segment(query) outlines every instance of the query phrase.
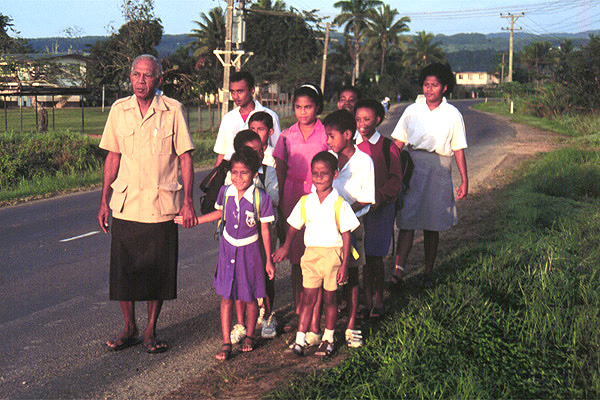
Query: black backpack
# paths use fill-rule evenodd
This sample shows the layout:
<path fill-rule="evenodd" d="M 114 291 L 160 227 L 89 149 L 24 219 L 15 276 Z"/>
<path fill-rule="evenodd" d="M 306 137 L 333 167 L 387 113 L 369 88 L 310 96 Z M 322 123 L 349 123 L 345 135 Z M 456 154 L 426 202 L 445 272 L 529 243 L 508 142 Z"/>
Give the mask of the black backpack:
<path fill-rule="evenodd" d="M 400 151 L 400 156 L 402 175 L 402 187 L 401 191 L 404 192 L 408 189 L 414 166 L 410 154 L 405 150 Z M 386 137 L 383 137 L 382 149 L 386 165 L 388 170 L 390 169 L 390 148 L 392 144 L 392 140 Z"/>
<path fill-rule="evenodd" d="M 227 173 L 230 168 L 230 162 L 227 160 L 223 160 L 219 165 L 211 170 L 209 174 L 200 182 L 199 187 L 205 194 L 200 197 L 200 213 L 205 214 L 215 211 L 214 206 L 219 193 L 220 188 L 224 185 Z"/>

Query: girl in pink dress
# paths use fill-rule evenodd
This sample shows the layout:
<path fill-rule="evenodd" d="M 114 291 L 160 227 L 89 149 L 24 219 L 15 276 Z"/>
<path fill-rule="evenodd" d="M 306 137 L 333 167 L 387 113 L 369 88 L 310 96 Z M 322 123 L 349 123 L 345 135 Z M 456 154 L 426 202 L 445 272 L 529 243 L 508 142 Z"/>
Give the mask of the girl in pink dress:
<path fill-rule="evenodd" d="M 294 110 L 297 122 L 289 128 L 281 133 L 273 154 L 275 158 L 280 195 L 280 201 L 281 221 L 286 221 L 294 206 L 302 196 L 311 192 L 312 180 L 310 164 L 313 157 L 319 152 L 328 150 L 324 125 L 317 119 L 317 115 L 323 111 L 323 97 L 319 88 L 312 84 L 304 84 L 295 90 L 293 98 Z M 304 252 L 303 233 L 295 236 L 289 254 L 289 258 L 292 265 L 292 284 L 295 309 L 295 317 L 283 328 L 287 331 L 294 329 L 300 309 L 302 288 L 302 275 L 300 265 L 300 259 Z M 286 233 L 288 228 L 286 223 L 285 229 Z"/>

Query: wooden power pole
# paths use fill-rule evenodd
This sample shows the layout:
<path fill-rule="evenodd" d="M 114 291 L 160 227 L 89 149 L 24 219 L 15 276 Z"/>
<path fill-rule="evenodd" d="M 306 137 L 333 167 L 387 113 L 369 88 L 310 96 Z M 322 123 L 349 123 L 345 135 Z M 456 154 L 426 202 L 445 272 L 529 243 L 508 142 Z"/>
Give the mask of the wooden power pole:
<path fill-rule="evenodd" d="M 320 88 L 322 93 L 325 93 L 324 88 L 325 84 L 326 68 L 327 63 L 328 47 L 329 40 L 330 24 L 328 21 L 326 24 L 326 31 L 324 43 L 324 48 L 322 66 L 322 71 L 321 75 Z"/>
<path fill-rule="evenodd" d="M 500 14 L 501 18 L 510 18 L 510 27 L 508 28 L 502 27 L 502 30 L 510 30 L 509 54 L 509 69 L 508 76 L 505 82 L 512 82 L 513 68 L 513 38 L 515 30 L 522 30 L 522 28 L 515 29 L 514 24 L 517 19 L 524 16 L 523 12 L 519 14 L 515 14 L 507 13 L 506 15 Z"/>

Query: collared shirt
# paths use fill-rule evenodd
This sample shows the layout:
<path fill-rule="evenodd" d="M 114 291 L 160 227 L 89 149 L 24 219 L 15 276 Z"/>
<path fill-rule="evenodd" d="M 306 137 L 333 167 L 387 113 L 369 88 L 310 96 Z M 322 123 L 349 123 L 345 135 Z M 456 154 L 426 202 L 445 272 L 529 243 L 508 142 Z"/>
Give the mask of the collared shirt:
<path fill-rule="evenodd" d="M 454 151 L 467 148 L 466 136 L 464 122 L 461 113 L 444 98 L 439 106 L 433 110 L 429 109 L 424 98 L 418 98 L 416 102 L 407 107 L 402 115 L 391 136 L 395 139 L 405 143 L 416 149 L 435 153 L 446 156 L 452 156 Z"/>
<path fill-rule="evenodd" d="M 111 185 L 113 191 L 109 205 L 115 218 L 144 223 L 154 223 L 172 220 L 181 209 L 181 184 L 178 179 L 179 155 L 194 149 L 192 141 L 183 115 L 181 103 L 165 96 L 155 96 L 145 116 L 142 118 L 136 95 L 118 100 L 112 105 L 99 146 L 103 149 L 121 154 L 120 165 L 116 179 Z"/>
<path fill-rule="evenodd" d="M 263 111 L 271 115 L 273 119 L 273 133 L 269 139 L 269 144 L 274 147 L 280 135 L 280 126 L 277 114 L 268 108 L 264 107 L 260 102 L 254 100 L 255 109 L 247 116 L 245 122 L 240 113 L 240 107 L 237 107 L 227 113 L 223 118 L 220 125 L 217 138 L 213 149 L 216 154 L 224 154 L 224 159 L 229 160 L 234 152 L 233 142 L 235 137 L 240 130 L 248 129 L 248 122 L 252 114 L 256 112 Z"/>
<path fill-rule="evenodd" d="M 321 151 L 325 151 L 329 148 L 326 143 L 327 137 L 323 124 L 317 119 L 313 130 L 309 136 L 305 139 L 299 127 L 298 123 L 296 123 L 282 133 L 273 153 L 274 157 L 287 163 L 287 171 L 286 180 L 289 179 L 302 185 L 304 194 L 311 192 L 312 178 L 310 164 L 314 156 Z"/>
<path fill-rule="evenodd" d="M 372 158 L 374 166 L 375 176 L 375 185 L 376 189 L 375 196 L 377 205 L 392 203 L 396 201 L 402 184 L 400 153 L 397 147 L 391 142 L 390 147 L 389 168 L 386 162 L 383 152 L 383 146 L 384 138 L 377 130 L 376 132 L 366 141 L 362 141 L 357 147 Z"/>
<path fill-rule="evenodd" d="M 339 248 L 343 246 L 341 232 L 354 231 L 360 224 L 358 220 L 349 204 L 345 200 L 341 206 L 339 216 L 339 222 L 340 228 L 338 228 L 335 216 L 335 204 L 340 194 L 334 189 L 321 203 L 316 193 L 312 193 L 308 194 L 305 204 L 306 226 L 304 237 L 305 246 L 320 247 L 335 247 Z M 296 229 L 300 230 L 305 224 L 302 219 L 300 201 L 295 206 L 287 220 L 290 225 Z"/>
<path fill-rule="evenodd" d="M 262 163 L 271 167 L 274 168 L 276 167 L 276 163 L 275 159 L 273 155 L 274 149 L 274 147 L 270 145 L 267 145 L 267 147 L 264 151 L 264 155 Z"/>
<path fill-rule="evenodd" d="M 355 152 L 338 173 L 338 177 L 333 181 L 333 186 L 348 203 L 353 204 L 357 202 L 369 204 L 357 211 L 355 216 L 359 217 L 367 213 L 370 208 L 370 204 L 375 204 L 375 175 L 373 162 L 370 156 L 363 152 L 355 146 Z"/>
<path fill-rule="evenodd" d="M 279 196 L 278 183 L 275 169 L 263 163 L 259 168 L 257 176 L 254 179 L 254 184 L 260 189 L 261 189 L 267 193 L 271 199 L 273 203 L 273 207 L 277 207 L 279 203 Z M 225 180 L 224 185 L 232 185 L 231 175 L 231 171 L 228 171 Z M 262 175 L 264 178 L 264 185 L 261 177 Z"/>

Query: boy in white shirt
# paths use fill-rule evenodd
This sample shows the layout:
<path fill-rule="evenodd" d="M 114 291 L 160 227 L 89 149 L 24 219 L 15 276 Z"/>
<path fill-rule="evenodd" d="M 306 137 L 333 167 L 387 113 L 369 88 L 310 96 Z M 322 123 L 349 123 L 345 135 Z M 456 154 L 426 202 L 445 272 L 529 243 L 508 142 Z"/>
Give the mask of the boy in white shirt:
<path fill-rule="evenodd" d="M 273 156 L 274 147 L 270 145 L 269 139 L 274 134 L 273 119 L 269 113 L 262 111 L 258 111 L 251 115 L 248 121 L 248 128 L 257 133 L 260 137 L 262 142 L 264 157 L 262 163 L 275 168 L 275 159 Z"/>
<path fill-rule="evenodd" d="M 346 287 L 347 305 L 349 318 L 345 335 L 348 347 L 359 347 L 363 344 L 361 331 L 356 328 L 356 321 L 358 306 L 359 283 L 358 278 L 358 268 L 366 263 L 364 244 L 364 229 L 363 216 L 370 210 L 370 205 L 375 203 L 375 180 L 374 167 L 371 157 L 357 148 L 354 142 L 353 137 L 356 131 L 356 122 L 354 116 L 346 110 L 339 110 L 328 115 L 323 122 L 327 136 L 327 143 L 331 150 L 337 154 L 338 160 L 338 174 L 332 185 L 351 206 L 360 222 L 360 226 L 352 233 L 353 243 L 359 255 L 358 259 L 353 259 L 349 264 L 349 281 Z"/>
<path fill-rule="evenodd" d="M 299 356 L 305 355 L 306 342 L 305 338 L 320 289 L 323 287 L 323 296 L 326 312 L 326 326 L 321 343 L 315 354 L 319 356 L 328 356 L 333 352 L 334 332 L 337 316 L 336 290 L 338 286 L 346 283 L 348 275 L 347 270 L 350 257 L 351 243 L 350 232 L 358 227 L 359 223 L 349 204 L 343 200 L 332 186 L 334 180 L 337 176 L 337 159 L 329 152 L 320 152 L 311 160 L 312 181 L 316 191 L 301 198 L 292 211 L 287 221 L 290 225 L 285 242 L 273 255 L 273 262 L 279 262 L 286 258 L 294 235 L 305 225 L 304 241 L 307 248 L 301 260 L 303 287 L 302 301 L 296 338 L 292 351 Z"/>

